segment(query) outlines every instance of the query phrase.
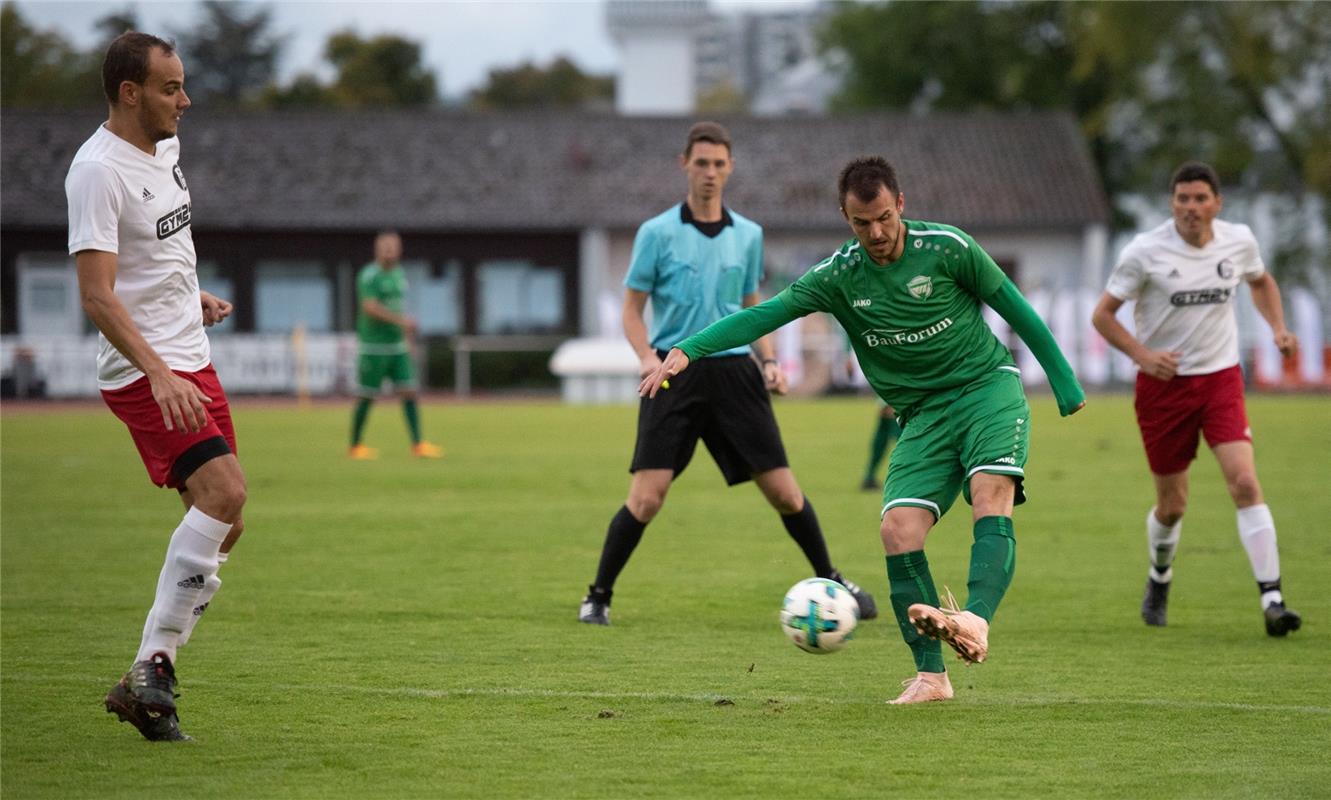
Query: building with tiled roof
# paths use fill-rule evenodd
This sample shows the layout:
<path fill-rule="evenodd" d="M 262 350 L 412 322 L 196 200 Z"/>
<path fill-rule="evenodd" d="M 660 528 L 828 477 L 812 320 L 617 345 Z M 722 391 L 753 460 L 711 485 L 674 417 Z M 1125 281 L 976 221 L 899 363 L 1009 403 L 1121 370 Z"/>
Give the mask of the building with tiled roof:
<path fill-rule="evenodd" d="M 371 239 L 380 228 L 400 229 L 422 332 L 433 336 L 533 333 L 571 336 L 596 332 L 618 296 L 637 224 L 683 198 L 684 182 L 677 160 L 690 119 L 559 112 L 472 114 L 433 111 L 226 113 L 190 110 L 181 125 L 181 166 L 189 182 L 201 283 L 236 300 L 232 331 L 274 333 L 300 326 L 313 333 L 351 330 L 354 319 L 354 272 L 370 259 Z M 732 132 L 736 168 L 726 193 L 727 204 L 765 227 L 769 293 L 795 277 L 850 235 L 837 209 L 835 178 L 841 166 L 856 155 L 883 154 L 897 167 L 906 199 L 906 217 L 954 223 L 972 233 L 1025 289 L 1100 285 L 1109 212 L 1100 181 L 1072 116 L 1060 113 L 942 113 L 722 119 Z M 97 113 L 7 111 L 0 119 L 0 332 L 32 335 L 89 330 L 78 307 L 66 243 L 65 175 L 74 153 L 105 117 Z M 63 307 L 55 302 L 63 284 L 70 293 Z"/>

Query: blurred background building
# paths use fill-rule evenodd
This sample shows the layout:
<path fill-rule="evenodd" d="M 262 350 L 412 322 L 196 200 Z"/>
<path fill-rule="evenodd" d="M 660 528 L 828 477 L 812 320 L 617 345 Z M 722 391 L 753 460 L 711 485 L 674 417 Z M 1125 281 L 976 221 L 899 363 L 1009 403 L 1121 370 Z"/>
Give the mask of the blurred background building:
<path fill-rule="evenodd" d="M 1021 286 L 1052 327 L 1088 385 L 1122 385 L 1134 371 L 1089 328 L 1088 315 L 1117 253 L 1131 235 L 1168 217 L 1162 176 L 1183 156 L 1212 159 L 1226 178 L 1226 217 L 1251 224 L 1285 290 L 1287 313 L 1306 346 L 1298 361 L 1282 365 L 1244 291 L 1239 305 L 1244 356 L 1255 383 L 1301 387 L 1325 385 L 1330 298 L 1326 191 L 1331 184 L 1327 82 L 1331 73 L 1331 4 L 1246 4 L 1152 7 L 1153 26 L 1129 45 L 1111 39 L 1124 6 L 1105 2 L 1074 16 L 1060 4 L 711 4 L 703 0 L 607 0 L 600 20 L 619 57 L 613 76 L 584 72 L 573 56 L 498 66 L 465 96 L 446 96 L 412 31 L 370 36 L 348 29 L 328 35 L 324 68 L 283 77 L 276 71 L 285 38 L 273 29 L 273 6 L 203 2 L 192 24 L 176 32 L 196 104 L 182 126 L 182 164 L 191 185 L 201 285 L 236 301 L 236 316 L 214 331 L 214 352 L 234 391 L 338 393 L 352 384 L 355 271 L 368 260 L 374 232 L 389 227 L 403 232 L 413 314 L 421 321 L 423 374 L 433 388 L 552 386 L 548 357 L 565 340 L 601 337 L 617 341 L 622 280 L 637 224 L 684 197 L 676 156 L 694 117 L 718 117 L 734 134 L 738 168 L 727 192 L 727 204 L 765 226 L 769 295 L 849 237 L 836 206 L 834 174 L 849 157 L 880 152 L 898 165 L 911 217 L 949 222 L 970 231 Z M 65 243 L 64 176 L 73 153 L 105 116 L 96 76 L 105 39 L 134 24 L 132 9 L 96 18 L 103 40 L 83 50 L 25 20 L 21 6 L 7 2 L 0 102 L 0 370 L 10 393 L 93 394 L 93 344 Z M 782 356 L 808 393 L 845 385 L 844 344 L 832 323 L 814 316 L 781 333 Z M 1225 54 L 1239 37 L 1283 42 L 1251 76 Z M 1235 34 L 1166 49 L 1169 33 L 1200 23 Z M 964 32 L 975 57 L 962 59 L 926 32 L 943 27 Z M 1258 80 L 1259 111 L 1233 88 Z M 1042 382 L 1038 366 L 1017 347 L 1028 382 Z"/>

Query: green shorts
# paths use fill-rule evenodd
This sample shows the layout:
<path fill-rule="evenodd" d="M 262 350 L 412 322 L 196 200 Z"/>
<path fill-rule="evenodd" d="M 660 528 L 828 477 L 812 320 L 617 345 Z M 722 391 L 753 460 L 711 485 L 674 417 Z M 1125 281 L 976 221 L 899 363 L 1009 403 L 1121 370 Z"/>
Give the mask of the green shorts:
<path fill-rule="evenodd" d="M 360 394 L 364 396 L 371 396 L 379 392 L 386 378 L 398 389 L 415 389 L 414 369 L 410 355 L 405 353 L 382 355 L 360 354 L 358 366 Z"/>
<path fill-rule="evenodd" d="M 980 472 L 1011 475 L 1016 483 L 1015 504 L 1025 502 L 1023 483 L 1029 440 L 1030 414 L 1019 373 L 1012 367 L 1001 367 L 963 387 L 946 391 L 924 402 L 906 424 L 891 457 L 883 498 L 883 513 L 893 506 L 923 507 L 940 519 L 954 502 L 960 490 L 970 503 L 970 476 Z"/>

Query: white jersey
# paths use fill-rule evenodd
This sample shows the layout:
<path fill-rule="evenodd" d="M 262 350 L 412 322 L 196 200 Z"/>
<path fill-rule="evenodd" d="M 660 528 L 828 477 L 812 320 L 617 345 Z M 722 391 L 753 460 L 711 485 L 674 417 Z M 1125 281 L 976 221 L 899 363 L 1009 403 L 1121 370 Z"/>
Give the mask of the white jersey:
<path fill-rule="evenodd" d="M 1135 236 L 1122 253 L 1108 280 L 1107 292 L 1120 300 L 1135 300 L 1136 336 L 1148 350 L 1180 352 L 1179 375 L 1209 374 L 1239 364 L 1239 358 L 1234 299 L 1240 281 L 1252 281 L 1266 272 L 1254 235 L 1246 225 L 1213 220 L 1214 238 L 1203 247 L 1193 247 L 1180 236 L 1172 219 L 1151 230 Z"/>
<path fill-rule="evenodd" d="M 156 155 L 149 155 L 101 126 L 74 156 L 65 184 L 69 211 L 69 253 L 94 250 L 118 254 L 114 290 L 145 340 L 172 369 L 188 372 L 198 371 L 208 365 L 211 351 L 204 329 L 190 222 L 191 204 L 186 182 L 178 164 L 179 142 L 175 137 L 156 143 Z M 102 390 L 121 389 L 143 376 L 104 336 L 99 336 L 98 383 Z"/>

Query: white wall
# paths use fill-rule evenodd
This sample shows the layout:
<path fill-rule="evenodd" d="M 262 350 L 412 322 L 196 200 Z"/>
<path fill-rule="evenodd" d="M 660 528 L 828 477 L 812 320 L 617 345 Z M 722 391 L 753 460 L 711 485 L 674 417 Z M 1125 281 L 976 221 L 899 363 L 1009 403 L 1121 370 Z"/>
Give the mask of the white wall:
<path fill-rule="evenodd" d="M 670 114 L 690 114 L 695 106 L 695 74 L 692 34 L 686 31 L 654 31 L 621 34 L 617 39 L 620 49 L 620 68 L 616 83 L 616 111 L 625 115 Z"/>

